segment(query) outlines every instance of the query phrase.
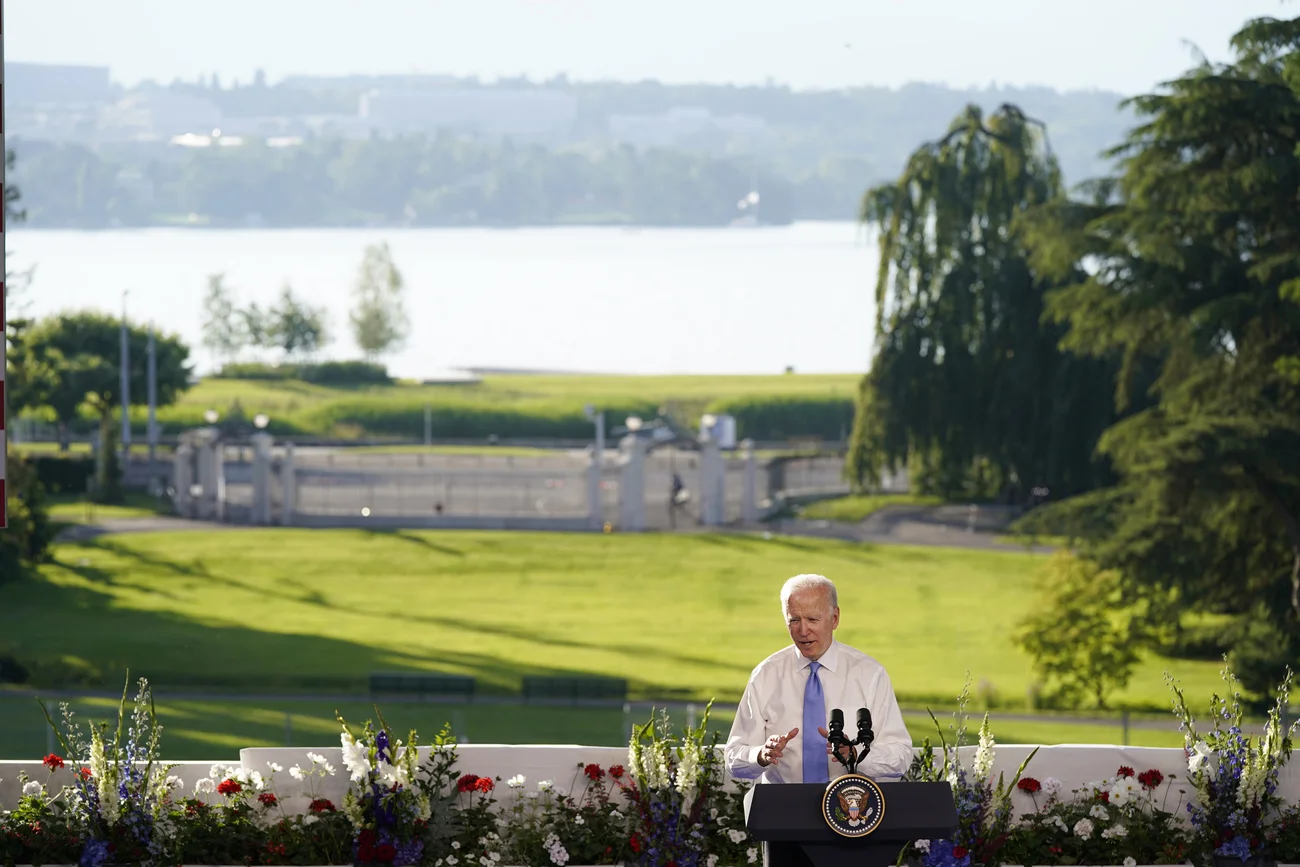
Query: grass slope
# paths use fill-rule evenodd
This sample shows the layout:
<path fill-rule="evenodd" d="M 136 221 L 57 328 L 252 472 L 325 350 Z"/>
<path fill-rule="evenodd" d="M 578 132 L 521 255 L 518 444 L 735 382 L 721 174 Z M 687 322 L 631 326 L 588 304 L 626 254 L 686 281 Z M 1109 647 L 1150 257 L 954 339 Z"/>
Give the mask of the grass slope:
<path fill-rule="evenodd" d="M 260 412 L 270 416 L 273 430 L 305 432 L 320 435 L 357 435 L 369 425 L 391 425 L 394 414 L 408 414 L 413 420 L 413 435 L 418 436 L 425 405 L 448 415 L 493 412 L 554 420 L 581 418 L 584 405 L 589 403 L 609 410 L 609 424 L 620 425 L 627 412 L 647 413 L 666 405 L 681 419 L 693 425 L 705 408 L 714 401 L 751 397 L 855 398 L 858 374 L 727 376 L 489 376 L 476 383 L 424 385 L 410 383 L 350 389 L 334 388 L 294 381 L 204 380 L 182 396 L 176 405 L 159 410 L 159 420 L 169 427 L 201 425 L 203 412 L 211 408 L 224 413 L 237 401 L 248 418 Z M 500 435 L 510 436 L 509 428 L 502 423 Z"/>
<path fill-rule="evenodd" d="M 1025 696 L 1030 680 L 1029 660 L 1009 643 L 1011 628 L 1032 601 L 1033 574 L 1041 559 L 1027 554 L 861 545 L 824 540 L 713 534 L 634 535 L 266 530 L 230 530 L 221 532 L 113 536 L 56 549 L 57 562 L 41 568 L 41 577 L 0 584 L 0 646 L 26 659 L 79 659 L 101 670 L 111 685 L 126 667 L 161 684 L 228 680 L 242 688 L 292 689 L 301 677 L 363 679 L 371 671 L 412 668 L 472 674 L 484 693 L 513 693 L 524 674 L 585 673 L 626 677 L 635 697 L 735 700 L 754 664 L 788 641 L 776 602 L 779 583 L 792 574 L 811 570 L 833 576 L 841 590 L 841 639 L 873 654 L 887 666 L 903 702 L 951 703 L 969 670 L 978 687 L 1014 704 Z M 1161 674 L 1166 665 L 1183 678 L 1190 694 L 1208 693 L 1217 680 L 1216 664 L 1151 660 L 1140 667 L 1121 701 L 1162 711 L 1167 701 Z"/>

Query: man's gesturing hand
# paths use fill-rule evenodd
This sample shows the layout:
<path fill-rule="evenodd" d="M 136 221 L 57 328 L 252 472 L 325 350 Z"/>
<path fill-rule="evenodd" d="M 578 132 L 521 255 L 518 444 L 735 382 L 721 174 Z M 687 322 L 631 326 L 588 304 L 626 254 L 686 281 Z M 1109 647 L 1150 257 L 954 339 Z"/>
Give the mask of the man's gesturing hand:
<path fill-rule="evenodd" d="M 791 729 L 786 735 L 774 735 L 768 739 L 760 750 L 758 757 L 758 763 L 762 766 L 772 765 L 779 761 L 788 742 L 799 733 L 798 727 Z"/>

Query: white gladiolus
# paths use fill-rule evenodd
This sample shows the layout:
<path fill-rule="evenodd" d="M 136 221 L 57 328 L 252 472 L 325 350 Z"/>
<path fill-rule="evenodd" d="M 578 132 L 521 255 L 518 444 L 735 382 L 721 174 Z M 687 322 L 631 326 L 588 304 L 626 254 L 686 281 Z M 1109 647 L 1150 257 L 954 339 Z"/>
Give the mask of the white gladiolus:
<path fill-rule="evenodd" d="M 357 743 L 349 733 L 345 731 L 341 735 L 343 762 L 345 766 L 349 771 L 353 782 L 360 782 L 370 773 L 371 767 L 365 747 Z"/>
<path fill-rule="evenodd" d="M 979 732 L 979 743 L 973 763 L 974 772 L 977 778 L 982 779 L 987 778 L 993 767 L 995 741 L 990 728 L 987 713 Z"/>
<path fill-rule="evenodd" d="M 1188 758 L 1188 763 L 1189 771 L 1194 774 L 1198 772 L 1208 761 L 1211 755 L 1211 750 L 1205 742 L 1200 741 L 1193 746 L 1192 751 Z"/>

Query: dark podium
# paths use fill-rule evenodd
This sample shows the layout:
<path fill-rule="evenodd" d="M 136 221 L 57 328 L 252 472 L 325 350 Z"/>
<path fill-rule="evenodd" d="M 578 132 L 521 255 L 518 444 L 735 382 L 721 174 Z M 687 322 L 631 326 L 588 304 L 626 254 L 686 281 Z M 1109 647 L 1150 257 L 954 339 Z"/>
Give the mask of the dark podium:
<path fill-rule="evenodd" d="M 768 867 L 884 867 L 895 864 L 904 845 L 913 840 L 951 838 L 957 827 L 957 818 L 950 785 L 946 782 L 899 782 L 881 784 L 885 800 L 885 810 L 879 827 L 869 835 L 853 838 L 841 836 L 829 827 L 822 813 L 823 796 L 827 786 L 821 784 L 756 784 L 745 796 L 746 825 L 752 837 L 768 845 Z"/>

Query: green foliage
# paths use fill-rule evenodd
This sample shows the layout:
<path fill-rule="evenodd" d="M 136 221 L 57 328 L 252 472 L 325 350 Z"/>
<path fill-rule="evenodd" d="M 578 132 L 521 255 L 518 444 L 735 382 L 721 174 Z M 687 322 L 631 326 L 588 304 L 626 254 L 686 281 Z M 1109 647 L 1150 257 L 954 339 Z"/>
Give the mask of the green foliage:
<path fill-rule="evenodd" d="M 1031 488 L 1046 486 L 1057 496 L 1092 489 L 1104 476 L 1091 457 L 1096 439 L 1109 419 L 1109 373 L 1104 363 L 1067 356 L 1056 346 L 1064 329 L 1040 323 L 1045 295 L 1053 286 L 1031 267 L 1018 230 L 1022 213 L 1062 195 L 1060 172 L 1039 124 L 1009 104 L 987 116 L 971 105 L 953 121 L 946 136 L 913 152 L 899 180 L 868 190 L 862 201 L 861 220 L 880 232 L 880 266 L 876 286 L 876 349 L 870 370 L 860 386 L 847 472 L 860 486 L 873 483 L 882 469 L 910 463 L 916 492 L 950 497 L 982 495 L 989 490 L 1006 500 L 1027 500 Z"/>
<path fill-rule="evenodd" d="M 233 358 L 245 344 L 245 337 L 241 327 L 242 322 L 230 289 L 226 286 L 223 273 L 208 276 L 208 286 L 203 300 L 202 345 L 211 351 L 217 358 L 228 359 Z"/>
<path fill-rule="evenodd" d="M 758 440 L 774 441 L 813 436 L 836 442 L 844 441 L 853 424 L 854 403 L 848 398 L 784 396 L 759 396 L 758 395 L 717 400 L 708 405 L 706 412 L 717 414 L 730 414 L 736 418 L 736 431 L 738 439 L 752 438 Z"/>
<path fill-rule="evenodd" d="M 82 455 L 38 455 L 27 458 L 27 462 L 33 469 L 45 490 L 51 494 L 81 494 L 86 492 L 95 471 L 95 462 L 93 458 Z"/>
<path fill-rule="evenodd" d="M 1037 267 L 1060 277 L 1077 275 L 1049 299 L 1048 316 L 1069 327 L 1062 344 L 1073 351 L 1118 363 L 1114 400 L 1134 412 L 1108 429 L 1098 445 L 1119 474 L 1118 485 L 1050 508 L 1028 523 L 1052 521 L 1082 539 L 1086 555 L 1106 570 L 1119 570 L 1128 593 L 1166 600 L 1166 620 L 1186 611 L 1267 620 L 1279 634 L 1294 634 L 1300 613 L 1300 390 L 1289 374 L 1300 351 L 1300 308 L 1291 289 L 1300 277 L 1300 212 L 1295 194 L 1300 178 L 1294 131 L 1300 123 L 1300 20 L 1249 23 L 1235 39 L 1236 61 L 1225 65 L 1201 64 L 1157 93 L 1132 100 L 1142 122 L 1113 153 L 1122 159 L 1120 176 L 1095 187 L 1091 200 L 1054 203 L 1040 212 L 1030 237 Z M 1086 256 L 1095 265 L 1082 275 L 1075 264 Z"/>
<path fill-rule="evenodd" d="M 1065 707 L 1080 707 L 1085 699 L 1091 699 L 1099 709 L 1105 707 L 1108 694 L 1127 685 L 1140 656 L 1144 632 L 1135 626 L 1133 614 L 1126 610 L 1118 573 L 1098 569 L 1096 565 L 1067 552 L 1058 552 L 1044 569 L 1044 585 L 1040 604 L 1021 623 L 1015 637 L 1016 644 L 1033 658 L 1035 669 L 1048 688 L 1047 698 Z"/>
<path fill-rule="evenodd" d="M 355 342 L 372 364 L 379 355 L 399 349 L 410 329 L 403 303 L 404 280 L 394 263 L 387 243 L 367 246 L 354 289 L 355 306 L 350 315 Z"/>
<path fill-rule="evenodd" d="M 311 364 L 298 364 L 288 363 L 273 365 L 258 362 L 225 364 L 218 373 L 214 374 L 215 378 L 252 380 L 297 380 L 316 384 L 342 386 L 359 385 L 389 385 L 392 381 L 384 365 L 363 361 L 331 361 Z"/>
<path fill-rule="evenodd" d="M 296 295 L 287 282 L 282 288 L 278 303 L 270 312 L 271 325 L 268 337 L 270 342 L 283 351 L 285 358 L 295 358 L 301 356 L 311 356 L 328 343 L 329 338 L 325 323 L 326 313 L 324 308 L 310 305 Z"/>
<path fill-rule="evenodd" d="M 45 560 L 57 530 L 50 520 L 44 489 L 36 472 L 28 462 L 11 453 L 7 457 L 6 488 L 8 526 L 0 531 L 0 582 L 18 575 L 23 564 L 34 564 Z"/>
<path fill-rule="evenodd" d="M 81 405 L 86 402 L 100 418 L 108 418 L 120 404 L 120 318 L 88 311 L 62 314 L 37 321 L 25 335 L 25 346 L 37 363 L 45 365 L 53 372 L 54 382 L 41 396 L 40 403 L 53 409 L 60 423 L 66 425 L 75 419 Z M 187 362 L 189 350 L 176 335 L 155 335 L 158 405 L 163 406 L 171 403 L 188 387 L 190 372 Z M 128 323 L 130 403 L 140 405 L 147 402 L 146 378 L 148 330 Z"/>

